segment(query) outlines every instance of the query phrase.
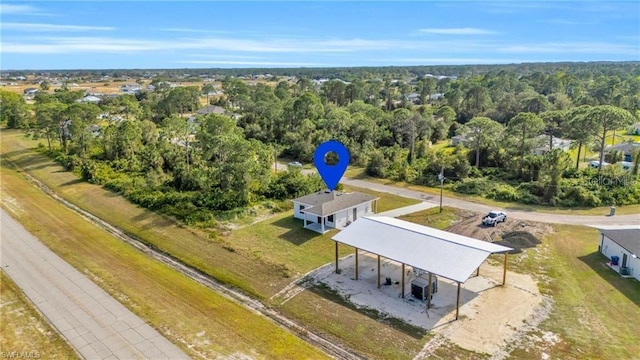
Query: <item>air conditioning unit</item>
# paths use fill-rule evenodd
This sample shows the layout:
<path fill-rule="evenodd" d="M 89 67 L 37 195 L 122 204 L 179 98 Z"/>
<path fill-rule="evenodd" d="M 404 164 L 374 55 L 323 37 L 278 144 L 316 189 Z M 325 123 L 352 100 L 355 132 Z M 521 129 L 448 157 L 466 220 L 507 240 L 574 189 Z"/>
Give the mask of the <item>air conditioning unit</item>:
<path fill-rule="evenodd" d="M 412 280 L 411 285 L 411 292 L 412 296 L 421 300 L 427 300 L 428 297 L 433 298 L 433 294 L 437 292 L 437 276 L 433 275 L 431 283 L 430 285 L 428 279 L 420 277 Z"/>

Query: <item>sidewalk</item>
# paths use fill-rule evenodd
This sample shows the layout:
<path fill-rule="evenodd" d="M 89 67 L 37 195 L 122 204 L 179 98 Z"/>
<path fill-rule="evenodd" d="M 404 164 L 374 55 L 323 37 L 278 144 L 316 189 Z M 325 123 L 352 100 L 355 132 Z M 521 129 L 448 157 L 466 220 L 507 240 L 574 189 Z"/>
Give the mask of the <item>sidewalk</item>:
<path fill-rule="evenodd" d="M 0 209 L 2 227 L 0 241 L 2 257 L 1 264 L 3 271 L 23 290 L 25 294 L 51 324 L 77 351 L 85 359 L 189 359 L 186 354 L 90 280 L 51 251 L 4 211 Z"/>

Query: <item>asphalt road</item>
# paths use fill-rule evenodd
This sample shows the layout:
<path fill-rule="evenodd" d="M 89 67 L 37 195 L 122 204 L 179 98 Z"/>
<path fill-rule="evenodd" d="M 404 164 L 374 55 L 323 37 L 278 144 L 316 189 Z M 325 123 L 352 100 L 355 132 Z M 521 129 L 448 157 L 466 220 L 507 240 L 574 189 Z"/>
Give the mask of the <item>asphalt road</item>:
<path fill-rule="evenodd" d="M 631 225 L 640 226 L 640 214 L 620 215 L 610 216 L 604 213 L 601 215 L 584 215 L 562 214 L 547 213 L 536 211 L 529 211 L 514 209 L 495 209 L 490 206 L 479 203 L 443 196 L 443 205 L 461 209 L 465 209 L 483 214 L 493 210 L 505 210 L 510 219 L 514 219 L 527 220 L 546 223 L 580 225 L 599 227 L 629 226 Z M 435 204 L 439 204 L 440 199 L 439 195 L 435 195 L 423 192 L 357 179 L 343 177 L 340 182 L 346 185 L 350 185 L 354 186 L 416 199 Z M 307 174 L 316 173 L 316 168 L 302 170 L 303 173 Z M 278 169 L 286 169 L 288 165 L 279 163 Z"/>
<path fill-rule="evenodd" d="M 0 209 L 1 229 L 0 233 L 1 267 L 24 292 L 46 318 L 78 352 L 82 357 L 89 359 L 190 359 L 185 353 L 87 278 L 51 251 L 2 209 Z"/>

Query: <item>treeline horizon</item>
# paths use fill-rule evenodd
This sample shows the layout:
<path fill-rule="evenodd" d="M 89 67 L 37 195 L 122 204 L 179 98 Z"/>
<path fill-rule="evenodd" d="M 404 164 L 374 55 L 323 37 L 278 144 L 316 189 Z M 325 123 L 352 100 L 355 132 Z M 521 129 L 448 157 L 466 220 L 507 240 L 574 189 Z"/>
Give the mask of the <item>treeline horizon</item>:
<path fill-rule="evenodd" d="M 630 60 L 628 61 L 594 61 L 572 62 L 529 62 L 505 64 L 475 64 L 453 65 L 369 66 L 302 67 L 284 68 L 254 67 L 250 68 L 142 68 L 120 69 L 115 68 L 95 69 L 1 69 L 1 73 L 15 76 L 35 74 L 50 74 L 84 76 L 94 75 L 98 72 L 102 75 L 115 74 L 122 76 L 140 76 L 152 72 L 158 72 L 165 76 L 190 74 L 194 76 L 201 75 L 238 76 L 269 74 L 276 76 L 291 76 L 313 78 L 331 77 L 348 79 L 360 79 L 377 75 L 408 76 L 422 76 L 429 74 L 440 76 L 461 76 L 483 74 L 495 71 L 511 71 L 524 75 L 539 72 L 546 74 L 561 71 L 565 71 L 571 74 L 606 70 L 607 75 L 615 75 L 623 73 L 640 75 L 640 60 Z"/>

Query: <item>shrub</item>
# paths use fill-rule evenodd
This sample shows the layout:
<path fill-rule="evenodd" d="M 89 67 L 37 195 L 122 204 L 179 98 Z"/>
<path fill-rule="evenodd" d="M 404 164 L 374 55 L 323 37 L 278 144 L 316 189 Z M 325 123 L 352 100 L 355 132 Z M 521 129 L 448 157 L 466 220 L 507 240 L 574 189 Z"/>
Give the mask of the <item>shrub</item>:
<path fill-rule="evenodd" d="M 453 190 L 460 193 L 465 194 L 477 195 L 486 193 L 494 186 L 485 178 L 468 178 L 457 182 L 453 186 Z"/>
<path fill-rule="evenodd" d="M 490 198 L 498 200 L 507 201 L 519 201 L 522 197 L 519 191 L 515 188 L 509 185 L 504 184 L 500 184 L 490 190 L 487 194 L 487 198 Z"/>

